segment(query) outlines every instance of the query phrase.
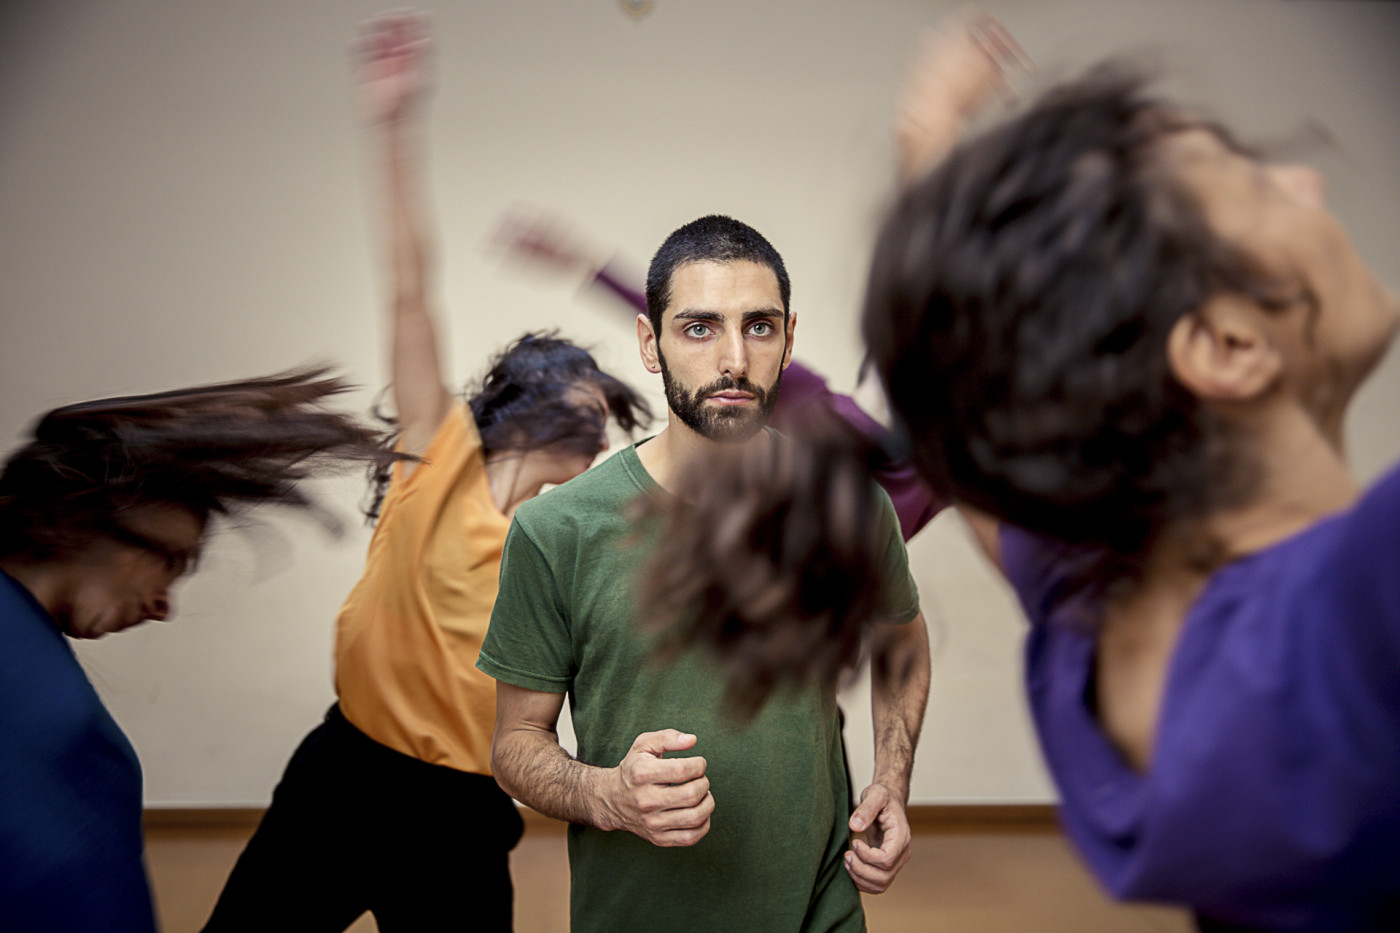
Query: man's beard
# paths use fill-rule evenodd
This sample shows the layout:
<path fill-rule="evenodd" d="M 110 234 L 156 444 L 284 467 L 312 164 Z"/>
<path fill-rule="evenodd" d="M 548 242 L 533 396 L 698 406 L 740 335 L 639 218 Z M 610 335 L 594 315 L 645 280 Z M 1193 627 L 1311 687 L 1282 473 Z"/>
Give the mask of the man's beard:
<path fill-rule="evenodd" d="M 664 357 L 658 350 L 658 357 L 668 406 L 684 424 L 708 440 L 732 443 L 745 441 L 757 434 L 766 424 L 776 404 L 782 376 L 781 369 L 772 385 L 765 390 L 745 377 L 725 376 L 692 393 L 673 379 Z M 712 404 L 706 408 L 704 403 L 711 395 L 728 390 L 736 390 L 753 394 L 757 406 Z"/>

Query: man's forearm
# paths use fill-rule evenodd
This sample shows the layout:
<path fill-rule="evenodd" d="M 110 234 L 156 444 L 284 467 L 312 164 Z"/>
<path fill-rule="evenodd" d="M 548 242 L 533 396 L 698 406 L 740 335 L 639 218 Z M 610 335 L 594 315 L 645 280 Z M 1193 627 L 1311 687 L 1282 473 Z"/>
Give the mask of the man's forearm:
<path fill-rule="evenodd" d="M 493 746 L 492 767 L 498 784 L 511 796 L 541 813 L 554 818 L 607 830 L 615 828 L 605 805 L 604 785 L 613 771 L 583 763 L 569 755 L 553 736 L 528 730 L 521 730 L 504 736 L 498 735 Z"/>
<path fill-rule="evenodd" d="M 903 626 L 880 626 L 885 641 L 876 648 L 872 662 L 872 714 L 875 737 L 875 756 L 873 782 L 887 786 L 899 796 L 902 803 L 907 801 L 915 751 L 928 698 L 930 675 L 928 636 L 924 619 L 921 615 Z"/>

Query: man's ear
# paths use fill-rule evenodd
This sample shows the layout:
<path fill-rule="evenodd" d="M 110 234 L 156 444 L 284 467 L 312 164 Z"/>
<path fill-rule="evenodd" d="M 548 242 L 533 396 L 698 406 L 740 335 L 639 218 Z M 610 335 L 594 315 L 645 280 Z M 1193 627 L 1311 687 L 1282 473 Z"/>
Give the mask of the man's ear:
<path fill-rule="evenodd" d="M 797 321 L 795 313 L 789 312 L 786 319 L 785 326 L 785 350 L 782 368 L 786 369 L 791 362 L 793 355 L 795 330 Z"/>
<path fill-rule="evenodd" d="M 651 373 L 655 374 L 661 371 L 657 341 L 657 336 L 654 332 L 648 314 L 642 313 L 637 315 L 636 324 L 640 355 L 645 368 Z"/>
<path fill-rule="evenodd" d="M 1221 401 L 1245 401 L 1262 395 L 1279 381 L 1284 365 L 1283 356 L 1267 324 L 1265 311 L 1243 296 L 1226 294 L 1214 297 L 1198 310 L 1182 317 L 1172 328 L 1167 343 L 1168 362 L 1173 375 L 1189 390 L 1199 397 Z"/>

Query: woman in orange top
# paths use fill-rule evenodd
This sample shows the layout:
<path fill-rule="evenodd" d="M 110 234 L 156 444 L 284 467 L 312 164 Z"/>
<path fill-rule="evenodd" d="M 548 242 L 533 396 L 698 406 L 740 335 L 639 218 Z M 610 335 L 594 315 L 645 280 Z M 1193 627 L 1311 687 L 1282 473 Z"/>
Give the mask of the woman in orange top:
<path fill-rule="evenodd" d="M 627 386 L 600 370 L 587 352 L 554 336 L 526 334 L 497 356 L 482 384 L 465 402 L 452 396 L 443 379 L 434 322 L 426 292 L 423 224 L 413 186 L 421 170 L 419 113 L 427 91 L 425 67 L 428 43 L 424 18 L 401 12 L 372 21 L 360 40 L 361 93 L 368 125 L 385 155 L 393 284 L 391 364 L 400 449 L 423 460 L 399 463 L 380 477 L 372 513 L 377 519 L 364 574 L 344 604 L 337 622 L 337 704 L 295 752 L 262 823 L 230 876 L 206 930 L 287 929 L 342 930 L 368 909 L 382 931 L 436 929 L 470 920 L 475 930 L 510 930 L 512 895 L 507 858 L 523 827 L 513 804 L 491 778 L 489 763 L 495 708 L 494 681 L 473 667 L 495 598 L 502 546 L 514 509 L 549 484 L 562 483 L 582 472 L 607 445 L 605 427 L 610 414 L 628 431 L 649 416 L 645 405 Z"/>

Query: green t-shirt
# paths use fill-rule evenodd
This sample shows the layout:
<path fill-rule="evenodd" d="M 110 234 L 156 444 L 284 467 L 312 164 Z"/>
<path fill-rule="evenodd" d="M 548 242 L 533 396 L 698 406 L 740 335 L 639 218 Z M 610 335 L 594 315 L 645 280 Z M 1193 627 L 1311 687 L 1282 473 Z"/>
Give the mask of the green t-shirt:
<path fill-rule="evenodd" d="M 632 499 L 659 490 L 637 457 L 634 444 L 593 469 L 519 507 L 505 544 L 497 601 L 477 666 L 494 678 L 525 689 L 568 694 L 579 760 L 603 767 L 616 767 L 640 733 L 671 728 L 698 736 L 694 749 L 669 755 L 703 755 L 716 806 L 708 833 L 693 847 L 660 848 L 630 833 L 575 825 L 569 828 L 573 933 L 668 930 L 673 931 L 864 931 L 860 896 L 842 866 L 852 805 L 834 691 L 820 688 L 779 691 L 746 726 L 722 714 L 723 681 L 716 663 L 695 651 L 661 667 L 650 659 L 650 641 L 633 624 L 632 576 L 646 561 L 625 508 Z M 884 496 L 877 520 L 889 531 L 888 578 L 897 623 L 917 616 L 918 602 L 893 506 Z"/>

